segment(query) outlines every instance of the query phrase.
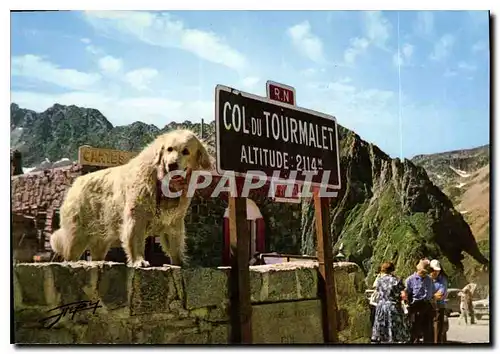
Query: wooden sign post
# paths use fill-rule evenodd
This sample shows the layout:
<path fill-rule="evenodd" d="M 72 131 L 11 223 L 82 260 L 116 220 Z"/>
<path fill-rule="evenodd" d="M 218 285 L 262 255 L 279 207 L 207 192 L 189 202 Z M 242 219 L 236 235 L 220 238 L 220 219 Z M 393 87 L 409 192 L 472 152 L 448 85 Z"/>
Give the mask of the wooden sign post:
<path fill-rule="evenodd" d="M 267 176 L 268 181 L 283 180 L 287 184 L 297 181 L 300 185 L 307 181 L 317 188 L 321 186 L 340 190 L 340 165 L 337 124 L 334 117 L 321 113 L 295 106 L 295 91 L 292 87 L 268 81 L 266 98 L 239 91 L 226 86 L 218 85 L 215 91 L 216 155 L 216 168 L 218 174 L 223 175 L 228 172 L 234 174 L 237 178 L 246 177 L 250 171 L 259 171 Z M 232 259 L 231 278 L 232 342 L 250 344 L 252 340 L 250 289 L 249 279 L 250 241 L 246 210 L 246 198 L 239 193 L 237 197 L 229 197 L 229 209 L 230 237 L 232 246 L 236 245 Z M 329 199 L 321 196 L 316 188 L 314 195 L 316 213 L 317 253 L 320 274 L 319 295 L 322 301 L 324 343 L 338 343 L 336 314 L 337 310 L 334 281 L 332 244 L 329 229 Z M 305 171 L 316 171 L 311 180 L 306 177 Z M 291 178 L 291 171 L 302 172 Z M 236 188 L 241 193 L 244 188 Z M 279 171 L 279 178 L 274 173 Z"/>
<path fill-rule="evenodd" d="M 230 282 L 231 320 L 231 343 L 252 344 L 252 333 L 251 320 L 252 310 L 250 298 L 250 288 L 249 265 L 250 254 L 249 250 L 250 246 L 250 237 L 247 222 L 247 211 L 246 198 L 239 196 L 235 197 L 229 197 L 229 214 L 230 236 L 232 245 L 236 244 L 236 248 L 232 248 Z"/>
<path fill-rule="evenodd" d="M 319 291 L 322 304 L 323 322 L 323 331 L 325 343 L 338 343 L 337 322 L 337 306 L 335 285 L 333 263 L 333 258 L 332 241 L 330 233 L 329 202 L 329 198 L 319 196 L 317 188 L 313 193 L 315 211 L 317 246 L 317 256 L 319 268 L 321 276 L 319 284 Z"/>

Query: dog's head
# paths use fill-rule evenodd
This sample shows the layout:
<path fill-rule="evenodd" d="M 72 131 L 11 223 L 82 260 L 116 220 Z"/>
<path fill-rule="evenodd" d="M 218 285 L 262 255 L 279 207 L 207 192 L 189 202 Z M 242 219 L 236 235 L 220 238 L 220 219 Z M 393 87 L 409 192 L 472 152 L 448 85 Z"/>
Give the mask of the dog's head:
<path fill-rule="evenodd" d="M 156 157 L 156 162 L 159 180 L 163 180 L 166 174 L 175 171 L 185 171 L 188 177 L 193 170 L 207 170 L 211 168 L 211 163 L 210 158 L 206 149 L 202 143 L 193 132 L 186 130 L 176 130 L 165 134 L 159 138 L 161 142 Z M 178 179 L 183 179 L 179 175 Z"/>

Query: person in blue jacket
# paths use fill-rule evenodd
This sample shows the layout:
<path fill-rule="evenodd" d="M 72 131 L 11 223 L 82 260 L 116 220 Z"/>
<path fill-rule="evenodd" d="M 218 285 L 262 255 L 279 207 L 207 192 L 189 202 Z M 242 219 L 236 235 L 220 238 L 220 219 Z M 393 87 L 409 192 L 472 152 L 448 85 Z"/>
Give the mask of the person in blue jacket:
<path fill-rule="evenodd" d="M 433 297 L 434 305 L 434 315 L 433 320 L 434 344 L 445 342 L 445 321 L 446 299 L 448 288 L 448 280 L 438 260 L 433 258 L 430 263 L 431 272 L 430 275 L 433 281 L 434 291 Z"/>

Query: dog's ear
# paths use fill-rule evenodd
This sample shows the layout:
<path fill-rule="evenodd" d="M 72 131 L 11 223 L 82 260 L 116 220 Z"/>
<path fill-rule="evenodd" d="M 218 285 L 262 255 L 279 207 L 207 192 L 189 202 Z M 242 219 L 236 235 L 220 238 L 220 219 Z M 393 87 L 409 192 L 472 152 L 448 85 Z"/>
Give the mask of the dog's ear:
<path fill-rule="evenodd" d="M 197 161 L 199 168 L 203 169 L 204 170 L 209 170 L 212 168 L 212 164 L 210 160 L 210 157 L 204 145 L 200 142 L 199 144 L 199 148 L 197 152 Z"/>
<path fill-rule="evenodd" d="M 163 180 L 166 174 L 166 171 L 165 166 L 163 162 L 163 157 L 164 147 L 162 146 L 160 150 L 157 153 L 155 157 L 155 164 L 157 168 L 157 179 L 161 181 L 162 180 Z"/>

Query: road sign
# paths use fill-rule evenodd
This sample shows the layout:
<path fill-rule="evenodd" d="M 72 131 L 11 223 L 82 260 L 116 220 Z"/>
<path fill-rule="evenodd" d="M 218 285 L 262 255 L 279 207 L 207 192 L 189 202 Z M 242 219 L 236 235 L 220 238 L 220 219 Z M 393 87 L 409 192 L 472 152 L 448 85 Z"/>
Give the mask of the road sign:
<path fill-rule="evenodd" d="M 78 159 L 78 163 L 83 166 L 89 166 L 110 167 L 122 165 L 127 163 L 127 162 L 138 154 L 137 152 L 131 152 L 118 150 L 95 148 L 88 146 L 82 146 L 79 148 Z"/>
<path fill-rule="evenodd" d="M 296 104 L 295 95 L 295 90 L 293 87 L 271 81 L 266 81 L 266 87 L 267 97 L 272 100 L 294 105 Z"/>
<path fill-rule="evenodd" d="M 337 125 L 334 117 L 321 113 L 236 90 L 219 84 L 216 88 L 216 130 L 217 172 L 221 174 L 228 172 L 234 172 L 236 176 L 244 176 L 250 171 L 261 171 L 265 173 L 269 181 L 277 176 L 275 171 L 279 171 L 279 179 L 289 179 L 292 171 L 298 171 L 295 180 L 300 183 L 311 177 L 312 186 L 318 187 L 322 184 L 332 189 L 340 189 L 340 166 Z"/>

